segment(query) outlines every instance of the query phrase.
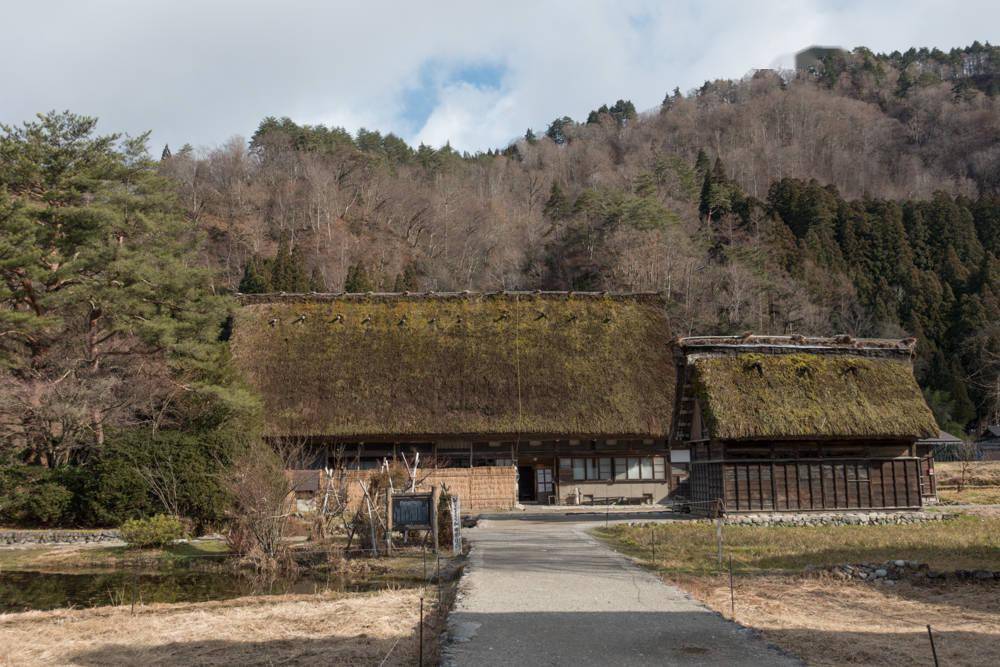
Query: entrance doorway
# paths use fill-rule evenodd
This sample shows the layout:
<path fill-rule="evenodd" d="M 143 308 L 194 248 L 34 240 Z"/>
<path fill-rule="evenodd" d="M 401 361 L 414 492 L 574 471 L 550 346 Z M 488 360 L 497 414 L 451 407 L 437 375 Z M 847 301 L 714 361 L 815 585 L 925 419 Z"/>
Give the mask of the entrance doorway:
<path fill-rule="evenodd" d="M 554 486 L 551 468 L 538 468 L 535 472 L 537 484 L 536 483 L 537 492 L 536 499 L 543 503 L 547 503 L 551 502 Z"/>
<path fill-rule="evenodd" d="M 532 502 L 536 500 L 535 473 L 533 466 L 518 466 L 517 470 L 518 474 L 518 498 L 519 502 Z"/>

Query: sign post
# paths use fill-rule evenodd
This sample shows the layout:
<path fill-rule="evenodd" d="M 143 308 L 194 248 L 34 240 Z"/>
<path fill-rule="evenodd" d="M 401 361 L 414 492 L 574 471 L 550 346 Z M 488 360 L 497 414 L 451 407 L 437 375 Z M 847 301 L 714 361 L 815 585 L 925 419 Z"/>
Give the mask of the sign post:
<path fill-rule="evenodd" d="M 392 551 L 393 510 L 392 496 L 393 497 L 392 489 L 391 487 L 386 490 L 386 529 L 385 533 L 386 545 L 386 555 L 391 557 Z"/>
<path fill-rule="evenodd" d="M 434 541 L 434 552 L 438 554 L 439 529 L 438 508 L 441 490 L 436 485 L 432 492 L 410 493 L 387 493 L 387 546 L 391 546 L 389 533 L 392 529 L 403 530 L 425 530 L 430 532 Z"/>
<path fill-rule="evenodd" d="M 390 497 L 388 509 L 388 523 L 390 529 L 403 530 L 423 530 L 433 533 L 436 540 L 437 532 L 437 514 L 436 509 L 437 495 L 437 488 L 433 493 L 429 492 L 409 493 L 393 493 Z"/>
<path fill-rule="evenodd" d="M 460 553 L 462 548 L 461 531 L 460 499 L 456 494 L 451 497 L 451 510 L 452 532 L 453 539 L 452 542 L 452 552 L 455 554 Z"/>
<path fill-rule="evenodd" d="M 432 492 L 431 507 L 430 509 L 432 513 L 431 524 L 432 535 L 435 553 L 439 553 L 439 514 L 438 509 L 440 498 L 440 487 L 435 485 Z"/>

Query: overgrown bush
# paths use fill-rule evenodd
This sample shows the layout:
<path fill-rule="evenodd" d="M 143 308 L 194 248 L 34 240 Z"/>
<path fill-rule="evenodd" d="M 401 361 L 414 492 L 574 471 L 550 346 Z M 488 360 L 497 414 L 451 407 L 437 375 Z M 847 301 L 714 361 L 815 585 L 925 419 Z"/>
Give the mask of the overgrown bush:
<path fill-rule="evenodd" d="M 145 519 L 132 519 L 122 524 L 120 528 L 121 537 L 130 547 L 137 548 L 163 547 L 184 536 L 184 529 L 182 521 L 178 517 L 159 514 Z"/>
<path fill-rule="evenodd" d="M 222 479 L 224 469 L 228 467 L 233 446 L 224 432 L 197 434 L 163 430 L 153 433 L 147 430 L 109 432 L 105 448 L 85 464 L 52 469 L 13 463 L 0 467 L 0 524 L 28 527 L 99 527 L 118 526 L 127 521 L 159 513 L 189 517 L 199 531 L 223 522 L 228 508 L 228 497 Z"/>
<path fill-rule="evenodd" d="M 73 493 L 60 484 L 53 482 L 44 482 L 33 487 L 30 493 L 26 495 L 20 503 L 19 511 L 21 522 L 29 522 L 43 526 L 53 526 L 60 525 L 63 517 L 67 515 L 73 500 Z"/>
<path fill-rule="evenodd" d="M 0 469 L 0 523 L 22 526 L 52 527 L 66 525 L 72 522 L 72 508 L 74 497 L 73 491 L 65 487 L 52 471 L 38 466 L 8 465 Z"/>
<path fill-rule="evenodd" d="M 286 546 L 283 542 L 294 505 L 294 495 L 292 483 L 285 470 L 291 466 L 290 460 L 299 460 L 280 447 L 273 448 L 267 443 L 257 440 L 249 443 L 245 450 L 235 457 L 225 476 L 226 489 L 231 500 L 227 540 L 232 552 L 239 554 L 242 561 L 264 575 L 276 575 L 294 570 L 295 566 Z"/>

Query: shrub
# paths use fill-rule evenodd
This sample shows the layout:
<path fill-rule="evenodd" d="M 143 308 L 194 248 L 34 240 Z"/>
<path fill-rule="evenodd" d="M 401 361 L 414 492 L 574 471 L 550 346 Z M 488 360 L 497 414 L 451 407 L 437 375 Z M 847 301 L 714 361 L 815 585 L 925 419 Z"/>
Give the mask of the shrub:
<path fill-rule="evenodd" d="M 150 518 L 128 520 L 120 526 L 121 538 L 132 548 L 163 547 L 184 536 L 183 524 L 179 518 L 165 515 L 156 515 Z"/>
<path fill-rule="evenodd" d="M 72 507 L 74 494 L 52 471 L 39 466 L 10 465 L 0 467 L 0 524 L 8 524 L 20 526 L 44 526 L 48 527 L 64 525 L 73 521 Z"/>
<path fill-rule="evenodd" d="M 43 482 L 32 487 L 30 492 L 19 502 L 18 513 L 22 522 L 31 523 L 46 526 L 60 525 L 64 517 L 68 512 L 73 500 L 73 493 L 63 486 L 55 482 Z"/>
<path fill-rule="evenodd" d="M 232 445 L 226 433 L 216 432 L 200 434 L 163 430 L 153 433 L 138 429 L 115 433 L 98 467 L 101 474 L 101 484 L 97 491 L 97 507 L 119 507 L 118 513 L 127 513 L 140 506 L 139 514 L 148 514 L 154 507 L 167 514 L 178 514 L 192 519 L 201 528 L 223 522 L 228 508 L 228 500 L 220 475 L 228 466 Z M 125 520 L 135 515 L 125 515 L 119 520 Z"/>

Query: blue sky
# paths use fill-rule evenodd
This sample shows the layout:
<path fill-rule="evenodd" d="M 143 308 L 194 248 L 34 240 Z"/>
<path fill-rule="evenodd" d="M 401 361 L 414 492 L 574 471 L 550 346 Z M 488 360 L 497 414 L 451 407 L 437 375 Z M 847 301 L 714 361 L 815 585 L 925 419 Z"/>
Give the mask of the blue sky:
<path fill-rule="evenodd" d="M 448 62 L 428 61 L 422 65 L 414 80 L 404 88 L 400 102 L 400 115 L 404 125 L 391 129 L 397 133 L 413 135 L 421 129 L 441 102 L 441 90 L 467 85 L 483 91 L 489 90 L 497 91 L 501 89 L 506 68 L 503 62 L 493 61 L 446 63 Z"/>
<path fill-rule="evenodd" d="M 1000 39 L 1000 3 L 993 1 L 780 0 L 734 1 L 573 0 L 480 2 L 450 0 L 341 2 L 313 0 L 5 0 L 3 17 L 10 28 L 0 46 L 0 123 L 21 122 L 40 110 L 67 109 L 100 117 L 103 131 L 153 132 L 152 145 L 191 143 L 209 150 L 236 135 L 248 136 L 264 116 L 289 116 L 297 121 L 392 131 L 410 141 L 474 150 L 503 146 L 530 127 L 541 130 L 556 116 L 586 117 L 587 111 L 620 98 L 631 99 L 640 110 L 654 107 L 675 85 L 686 91 L 709 79 L 740 76 L 755 68 L 790 62 L 793 52 L 810 44 L 865 45 L 877 51 L 904 50 L 910 46 L 950 47 Z"/>

